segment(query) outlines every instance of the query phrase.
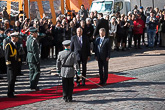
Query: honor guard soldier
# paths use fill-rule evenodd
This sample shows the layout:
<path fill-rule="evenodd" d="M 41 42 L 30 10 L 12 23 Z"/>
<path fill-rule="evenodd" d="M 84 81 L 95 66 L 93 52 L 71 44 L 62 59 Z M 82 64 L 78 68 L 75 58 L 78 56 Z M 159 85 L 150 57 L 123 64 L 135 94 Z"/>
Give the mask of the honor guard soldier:
<path fill-rule="evenodd" d="M 27 61 L 29 65 L 30 73 L 29 71 L 30 76 L 29 74 L 30 78 L 30 88 L 35 90 L 38 91 L 39 89 L 39 87 L 37 87 L 40 75 L 40 62 L 39 53 L 40 55 L 39 49 L 39 45 L 36 39 L 38 37 L 38 33 L 36 28 L 32 27 L 31 26 L 29 30 L 31 34 L 26 43 L 27 47 Z"/>
<path fill-rule="evenodd" d="M 16 43 L 18 40 L 19 33 L 17 32 L 15 32 L 11 34 L 11 42 L 6 45 L 5 50 L 5 55 L 7 68 L 7 72 L 8 86 L 8 91 L 7 95 L 9 98 L 13 98 L 15 97 L 14 94 L 14 88 L 17 74 L 19 66 L 18 68 L 18 63 L 22 60 L 19 58 L 19 54 L 17 48 Z"/>
<path fill-rule="evenodd" d="M 75 69 L 76 68 L 77 71 L 80 76 L 80 73 L 79 66 L 77 62 L 76 55 L 75 53 L 70 51 L 70 45 L 71 41 L 70 40 L 66 40 L 62 42 L 63 46 L 64 46 L 65 50 L 64 50 L 60 52 L 59 52 L 57 60 L 57 65 L 56 63 L 58 71 L 58 72 L 62 78 L 63 94 L 63 98 L 65 102 L 71 102 L 72 100 L 72 96 L 74 85 L 74 83 Z M 74 65 L 75 67 L 74 69 Z"/>

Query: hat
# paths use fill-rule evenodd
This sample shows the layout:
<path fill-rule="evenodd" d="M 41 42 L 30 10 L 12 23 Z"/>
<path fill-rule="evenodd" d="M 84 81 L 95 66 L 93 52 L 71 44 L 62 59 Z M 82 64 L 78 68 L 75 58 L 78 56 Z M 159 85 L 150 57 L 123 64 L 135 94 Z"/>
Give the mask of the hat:
<path fill-rule="evenodd" d="M 71 42 L 71 40 L 66 40 L 61 43 L 65 46 L 69 46 Z"/>
<path fill-rule="evenodd" d="M 140 9 L 143 9 L 143 6 L 140 6 Z"/>
<path fill-rule="evenodd" d="M 12 37 L 19 37 L 19 32 L 15 32 L 9 35 Z"/>
<path fill-rule="evenodd" d="M 37 29 L 34 27 L 30 27 L 29 30 L 31 32 L 37 32 Z"/>

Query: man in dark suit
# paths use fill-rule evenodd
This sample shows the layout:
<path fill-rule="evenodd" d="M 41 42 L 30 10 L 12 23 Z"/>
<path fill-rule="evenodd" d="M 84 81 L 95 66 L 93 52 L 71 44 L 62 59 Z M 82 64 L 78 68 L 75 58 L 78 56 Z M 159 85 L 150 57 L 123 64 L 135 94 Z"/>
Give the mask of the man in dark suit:
<path fill-rule="evenodd" d="M 18 72 L 19 66 L 19 62 L 21 61 L 21 57 L 20 59 L 17 47 L 16 42 L 18 42 L 18 38 L 19 34 L 18 32 L 15 32 L 11 34 L 11 42 L 6 45 L 5 50 L 5 55 L 7 68 L 7 72 L 8 86 L 8 91 L 7 95 L 9 98 L 13 98 L 15 97 L 14 94 L 14 89 L 16 78 Z"/>
<path fill-rule="evenodd" d="M 99 70 L 100 79 L 100 83 L 98 84 L 102 85 L 105 85 L 108 78 L 108 62 L 110 58 L 110 39 L 107 37 L 105 35 L 106 32 L 104 28 L 101 28 L 99 31 L 100 36 L 96 39 L 95 46 L 95 57 L 98 62 Z"/>
<path fill-rule="evenodd" d="M 98 13 L 98 19 L 96 25 L 96 29 L 94 31 L 93 36 L 94 40 L 99 34 L 99 29 L 101 28 L 105 28 L 106 32 L 106 37 L 108 37 L 109 29 L 109 25 L 108 21 L 103 18 L 103 14 L 102 13 Z"/>
<path fill-rule="evenodd" d="M 88 37 L 87 37 L 83 35 L 82 36 L 83 31 L 82 28 L 77 28 L 76 33 L 77 31 L 77 35 L 73 36 L 71 39 L 71 51 L 74 52 L 75 52 L 77 60 L 79 64 L 79 68 L 80 67 L 80 63 L 82 63 L 82 74 L 85 78 L 86 76 L 86 65 L 88 60 L 90 60 L 90 46 L 89 42 Z M 80 85 L 79 79 L 80 79 L 76 73 L 77 81 L 77 86 L 81 86 Z M 82 85 L 85 86 L 85 80 L 86 79 L 82 78 Z"/>

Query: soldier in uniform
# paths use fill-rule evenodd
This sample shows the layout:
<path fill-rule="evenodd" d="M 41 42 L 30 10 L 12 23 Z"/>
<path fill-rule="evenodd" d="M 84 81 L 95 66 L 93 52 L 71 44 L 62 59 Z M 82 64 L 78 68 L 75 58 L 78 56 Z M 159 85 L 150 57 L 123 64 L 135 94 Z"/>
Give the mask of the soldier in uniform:
<path fill-rule="evenodd" d="M 37 29 L 33 27 L 31 27 L 29 31 L 30 31 L 31 34 L 28 39 L 26 43 L 27 47 L 27 61 L 29 65 L 30 73 L 29 72 L 30 76 L 30 88 L 36 90 L 36 91 L 39 90 L 39 86 L 38 88 L 37 85 L 39 80 L 40 74 L 40 63 L 39 52 L 40 54 L 39 49 L 39 45 L 36 39 L 38 36 Z"/>
<path fill-rule="evenodd" d="M 58 70 L 58 74 L 59 72 L 62 77 L 63 94 L 63 98 L 65 102 L 71 102 L 72 100 L 72 96 L 74 85 L 74 79 L 75 71 L 74 66 L 75 66 L 78 73 L 80 76 L 80 73 L 79 66 L 77 62 L 76 55 L 75 53 L 70 51 L 70 45 L 71 41 L 70 40 L 66 40 L 62 42 L 63 46 L 64 46 L 65 50 L 64 50 L 60 52 L 59 52 L 57 60 L 57 65 L 56 63 Z"/>
<path fill-rule="evenodd" d="M 11 42 L 11 38 L 10 34 L 14 31 L 12 29 L 8 29 L 7 31 L 6 29 L 6 37 L 3 41 L 3 49 L 5 50 L 6 43 L 7 44 Z"/>
<path fill-rule="evenodd" d="M 5 50 L 5 55 L 7 68 L 7 72 L 8 86 L 8 91 L 7 95 L 9 98 L 13 98 L 15 97 L 14 94 L 14 89 L 16 78 L 18 67 L 18 63 L 22 60 L 19 58 L 19 54 L 18 52 L 16 43 L 18 40 L 19 33 L 17 32 L 15 32 L 11 34 L 11 42 L 6 45 Z"/>

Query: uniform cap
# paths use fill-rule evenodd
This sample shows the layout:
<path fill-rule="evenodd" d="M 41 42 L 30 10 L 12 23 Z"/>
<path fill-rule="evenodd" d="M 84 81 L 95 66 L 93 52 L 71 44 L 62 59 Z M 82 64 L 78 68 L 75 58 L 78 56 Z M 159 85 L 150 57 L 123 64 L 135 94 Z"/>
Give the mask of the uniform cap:
<path fill-rule="evenodd" d="M 69 46 L 71 42 L 71 40 L 66 40 L 61 43 L 65 46 Z"/>
<path fill-rule="evenodd" d="M 12 37 L 19 37 L 19 32 L 15 32 L 9 35 Z"/>

